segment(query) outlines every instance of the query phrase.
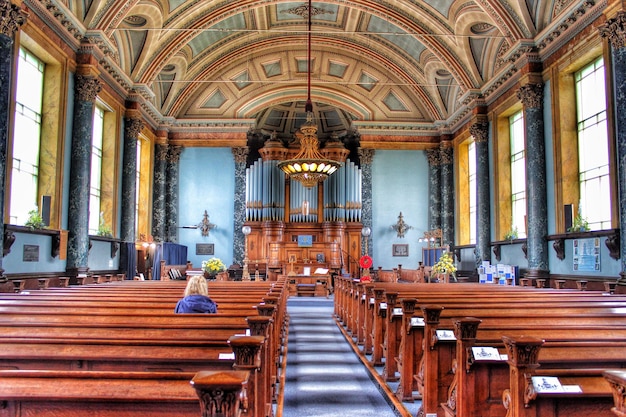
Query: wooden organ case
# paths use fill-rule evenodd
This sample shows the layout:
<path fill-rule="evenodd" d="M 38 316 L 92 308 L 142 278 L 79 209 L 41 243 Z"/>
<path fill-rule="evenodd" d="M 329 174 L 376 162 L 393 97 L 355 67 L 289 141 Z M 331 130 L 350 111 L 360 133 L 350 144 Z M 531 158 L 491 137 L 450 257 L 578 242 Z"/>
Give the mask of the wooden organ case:
<path fill-rule="evenodd" d="M 278 140 L 272 137 L 259 151 L 260 157 L 246 169 L 246 225 L 250 226 L 251 232 L 247 238 L 247 252 L 250 264 L 261 263 L 267 264 L 267 273 L 270 280 L 281 274 L 287 274 L 292 267 L 296 273 L 300 273 L 308 266 L 313 273 L 318 267 L 329 269 L 329 273 L 348 273 L 358 277 L 358 261 L 361 255 L 361 168 L 347 158 L 348 152 L 340 141 L 331 141 L 320 151 L 325 157 L 343 162 L 343 166 L 323 182 L 308 189 L 296 181 L 290 181 L 277 166 L 279 161 L 292 157 L 299 149 L 286 147 Z"/>

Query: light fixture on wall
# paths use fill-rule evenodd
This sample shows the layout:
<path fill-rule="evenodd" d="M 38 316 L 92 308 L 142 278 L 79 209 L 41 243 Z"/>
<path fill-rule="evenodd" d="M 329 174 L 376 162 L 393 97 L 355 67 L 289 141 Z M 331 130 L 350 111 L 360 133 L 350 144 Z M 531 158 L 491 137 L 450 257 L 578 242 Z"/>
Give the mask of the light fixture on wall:
<path fill-rule="evenodd" d="M 319 141 L 317 135 L 317 126 L 313 121 L 313 107 L 311 99 L 311 30 L 313 9 L 311 0 L 309 0 L 307 13 L 308 21 L 307 78 L 307 100 L 305 105 L 306 121 L 300 128 L 296 135 L 300 142 L 301 149 L 295 157 L 291 159 L 279 162 L 278 167 L 291 179 L 301 182 L 304 187 L 310 188 L 326 179 L 338 169 L 342 165 L 341 162 L 326 158 L 319 152 Z"/>
<path fill-rule="evenodd" d="M 425 231 L 423 237 L 419 239 L 419 242 L 427 242 L 428 246 L 428 248 L 439 246 L 442 238 L 442 229 L 438 228 L 440 229 L 429 230 L 431 231 Z"/>
<path fill-rule="evenodd" d="M 402 212 L 400 212 L 396 224 L 392 225 L 391 228 L 397 232 L 397 237 L 400 238 L 404 238 L 405 234 L 408 230 L 413 229 L 413 227 L 407 224 L 404 220 Z"/>
<path fill-rule="evenodd" d="M 209 232 L 213 229 L 217 227 L 217 226 L 209 221 L 209 217 L 206 209 L 204 212 L 202 221 L 196 225 L 190 226 L 182 226 L 179 228 L 186 229 L 200 229 L 201 233 L 202 236 L 205 237 L 209 236 Z"/>

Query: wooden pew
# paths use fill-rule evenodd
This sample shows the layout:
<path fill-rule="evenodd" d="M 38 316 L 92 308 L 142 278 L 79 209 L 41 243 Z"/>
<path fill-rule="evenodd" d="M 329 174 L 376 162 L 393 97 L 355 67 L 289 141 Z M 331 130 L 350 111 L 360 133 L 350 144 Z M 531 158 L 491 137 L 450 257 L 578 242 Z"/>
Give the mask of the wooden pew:
<path fill-rule="evenodd" d="M 117 372 L 128 367 L 128 363 L 137 362 L 139 367 L 143 366 L 153 370 L 167 368 L 183 372 L 188 368 L 197 371 L 199 366 L 214 366 L 214 369 L 221 369 L 223 365 L 238 366 L 231 360 L 219 359 L 224 347 L 232 347 L 222 339 L 207 340 L 207 335 L 201 334 L 212 327 L 219 332 L 218 337 L 228 336 L 229 330 L 221 329 L 216 320 L 225 320 L 225 315 L 171 315 L 171 319 L 179 325 L 185 321 L 184 328 L 177 328 L 176 324 L 162 327 L 164 315 L 158 316 L 137 314 L 150 308 L 146 305 L 134 308 L 133 317 L 140 322 L 146 320 L 143 324 L 137 323 L 131 324 L 118 314 L 116 323 L 92 323 L 93 328 L 88 326 L 89 316 L 81 316 L 79 312 L 77 317 L 87 317 L 79 323 L 73 323 L 70 331 L 80 331 L 80 335 L 88 337 L 83 344 L 80 337 L 74 337 L 73 345 L 54 344 L 61 339 L 69 339 L 58 319 L 48 320 L 48 326 L 54 321 L 58 327 L 54 330 L 46 328 L 40 321 L 38 328 L 35 320 L 22 319 L 22 324 L 27 321 L 30 329 L 40 329 L 36 338 L 24 338 L 17 329 L 7 325 L 12 340 L 2 339 L 5 349 L 1 350 L 14 368 L 17 362 L 15 358 L 21 355 L 24 360 L 40 360 L 38 367 L 48 366 L 54 363 L 62 367 L 74 364 L 86 369 L 109 367 Z M 272 398 L 270 390 L 266 389 L 266 385 L 272 382 L 272 375 L 260 371 L 265 367 L 253 364 L 250 369 L 260 369 L 254 375 L 254 384 L 248 383 L 248 390 L 256 389 L 254 408 L 251 415 L 271 415 Z M 272 353 L 275 349 L 270 343 L 274 343 L 277 338 L 271 325 L 273 317 L 251 316 L 247 324 L 253 333 L 263 333 L 263 328 L 269 329 L 266 337 L 260 336 L 265 349 L 259 348 L 259 357 L 273 362 Z M 279 293 L 269 297 L 266 293 L 268 305 L 261 304 L 258 309 L 262 310 L 262 314 L 274 314 L 275 311 L 284 309 L 284 304 L 279 307 L 268 303 L 280 303 L 285 299 Z M 233 331 L 245 330 L 243 317 L 236 317 L 237 323 L 223 324 L 220 326 L 230 326 Z M 97 307 L 87 305 L 86 300 L 81 301 L 77 299 L 73 302 L 68 301 L 69 307 L 74 313 L 76 303 L 85 303 L 84 309 L 91 312 L 96 311 Z M 198 327 L 202 319 L 209 321 L 215 319 L 216 326 Z M 82 294 L 94 304 L 101 304 L 100 300 L 95 300 L 92 292 Z M 106 326 L 105 332 L 112 336 L 109 340 L 96 330 L 98 326 Z M 142 328 L 156 338 L 148 339 L 138 333 Z M 160 301 L 167 304 L 180 297 L 180 293 L 169 301 Z M 50 361 L 51 351 L 59 361 Z M 250 357 L 250 352 L 248 348 L 243 356 Z M 100 362 L 94 356 L 104 357 L 104 361 Z M 213 346 L 213 357 L 207 348 Z M 167 312 L 172 312 L 173 308 L 170 304 Z M 55 317 L 49 313 L 44 317 Z M 127 297 L 120 292 L 120 297 Z M 181 355 L 173 354 L 174 350 Z M 47 351 L 41 347 L 49 347 Z M 124 358 L 116 362 L 116 358 Z M 9 303 L 13 300 L 3 300 Z M 194 361 L 201 362 L 194 365 Z"/>

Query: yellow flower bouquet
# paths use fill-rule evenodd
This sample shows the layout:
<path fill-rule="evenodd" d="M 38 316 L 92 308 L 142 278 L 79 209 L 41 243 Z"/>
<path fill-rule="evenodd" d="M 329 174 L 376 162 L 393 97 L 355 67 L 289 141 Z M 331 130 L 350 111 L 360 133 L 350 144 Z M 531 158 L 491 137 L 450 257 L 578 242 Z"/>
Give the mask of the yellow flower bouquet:
<path fill-rule="evenodd" d="M 432 274 L 435 276 L 441 274 L 448 274 L 456 279 L 455 275 L 457 270 L 456 266 L 454 265 L 454 261 L 451 253 L 446 251 L 447 252 L 443 252 L 440 258 L 432 267 Z"/>
<path fill-rule="evenodd" d="M 202 270 L 207 273 L 211 275 L 215 275 L 227 269 L 225 265 L 219 258 L 212 258 L 207 261 L 202 261 Z"/>

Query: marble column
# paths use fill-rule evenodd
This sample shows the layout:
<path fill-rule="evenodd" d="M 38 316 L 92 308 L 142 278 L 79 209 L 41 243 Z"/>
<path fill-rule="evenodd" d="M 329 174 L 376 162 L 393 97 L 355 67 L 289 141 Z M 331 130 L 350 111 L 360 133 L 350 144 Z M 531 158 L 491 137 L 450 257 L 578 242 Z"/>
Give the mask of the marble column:
<path fill-rule="evenodd" d="M 547 227 L 546 155 L 545 148 L 543 109 L 543 91 L 544 85 L 540 83 L 530 83 L 521 87 L 518 91 L 518 97 L 523 104 L 526 144 L 526 190 L 527 212 L 527 250 L 528 268 L 527 277 L 532 278 L 547 278 L 549 274 L 548 260 Z"/>
<path fill-rule="evenodd" d="M 619 203 L 621 268 L 619 286 L 626 286 L 626 116 L 622 110 L 626 105 L 626 12 L 620 10 L 614 18 L 608 19 L 606 23 L 599 28 L 601 36 L 608 38 L 611 48 L 611 69 L 613 82 L 616 146 L 618 164 L 617 169 L 617 177 Z"/>
<path fill-rule="evenodd" d="M 122 184 L 121 197 L 121 239 L 125 242 L 134 242 L 136 239 L 136 232 L 135 228 L 136 218 L 136 199 L 137 185 L 136 181 L 137 173 L 137 139 L 143 127 L 143 121 L 138 118 L 129 117 L 125 119 L 123 160 L 121 186 Z"/>
<path fill-rule="evenodd" d="M 455 227 L 454 223 L 455 203 L 454 176 L 453 162 L 454 160 L 454 151 L 451 143 L 442 142 L 443 146 L 440 148 L 441 156 L 441 206 L 442 246 L 448 245 L 451 249 L 455 243 Z"/>
<path fill-rule="evenodd" d="M 168 149 L 168 144 L 156 144 L 155 148 L 153 182 L 153 199 L 152 222 L 152 234 L 155 242 L 162 242 L 166 240 L 166 173 Z"/>
<path fill-rule="evenodd" d="M 245 222 L 246 202 L 246 164 L 249 148 L 247 147 L 236 147 L 231 149 L 235 163 L 235 179 L 234 202 L 234 216 L 233 223 L 234 231 L 233 262 L 243 265 L 243 261 L 245 252 L 245 236 L 243 235 L 242 228 Z"/>
<path fill-rule="evenodd" d="M 475 248 L 476 262 L 477 268 L 484 261 L 491 261 L 490 244 L 491 235 L 490 202 L 490 185 L 489 166 L 488 121 L 486 119 L 477 121 L 470 126 L 469 130 L 475 142 L 476 170 L 476 244 Z"/>
<path fill-rule="evenodd" d="M 439 148 L 434 149 L 427 149 L 426 154 L 429 165 L 429 230 L 441 229 L 442 225 L 441 218 L 441 154 Z"/>
<path fill-rule="evenodd" d="M 167 179 L 166 184 L 166 197 L 165 201 L 166 207 L 166 240 L 169 242 L 178 243 L 178 229 L 179 177 L 179 165 L 180 155 L 182 151 L 182 146 L 169 146 L 167 157 L 166 174 Z"/>
<path fill-rule="evenodd" d="M 358 151 L 362 180 L 362 188 L 361 192 L 362 204 L 361 222 L 364 227 L 370 227 L 373 232 L 372 221 L 372 206 L 373 202 L 372 197 L 372 166 L 375 150 L 368 148 L 359 148 Z M 361 236 L 361 248 L 365 248 L 365 239 L 367 239 L 367 246 L 372 253 L 374 249 L 373 242 L 373 234 L 372 232 L 368 238 Z"/>
<path fill-rule="evenodd" d="M 77 74 L 75 80 L 75 94 L 71 154 L 68 218 L 67 272 L 72 276 L 87 274 L 88 268 L 89 238 L 89 207 L 91 164 L 93 119 L 96 98 L 101 89 L 101 83 L 96 77 L 89 75 L 83 75 Z"/>
<path fill-rule="evenodd" d="M 26 20 L 26 14 L 18 7 L 12 4 L 7 0 L 0 0 L 0 126 L 3 126 L 0 130 L 0 189 L 5 190 L 6 176 L 5 178 L 7 150 L 9 135 L 8 129 L 11 109 L 11 99 L 12 71 L 14 67 L 14 37 L 16 33 Z M 14 239 L 12 232 L 4 230 L 4 207 L 5 205 L 4 192 L 0 194 L 0 227 L 3 232 L 4 239 Z M 0 257 L 0 282 L 5 282 L 6 280 L 2 266 L 2 257 Z"/>

